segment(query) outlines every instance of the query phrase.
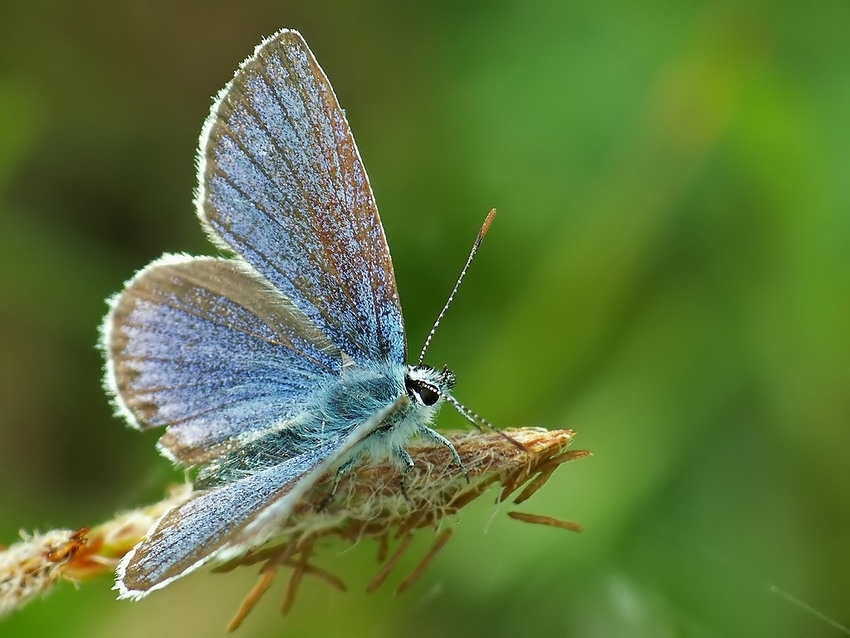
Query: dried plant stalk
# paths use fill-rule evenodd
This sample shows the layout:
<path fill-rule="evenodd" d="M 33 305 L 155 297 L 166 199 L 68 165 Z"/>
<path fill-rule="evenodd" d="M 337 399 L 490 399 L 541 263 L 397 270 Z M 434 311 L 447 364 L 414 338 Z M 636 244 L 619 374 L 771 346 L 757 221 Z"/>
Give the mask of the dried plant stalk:
<path fill-rule="evenodd" d="M 23 540 L 5 549 L 0 548 L 0 617 L 18 609 L 47 591 L 59 581 L 66 580 L 76 583 L 114 570 L 119 560 L 137 543 L 141 540 L 156 520 L 169 509 L 185 499 L 192 492 L 189 485 L 174 489 L 162 502 L 123 514 L 97 527 L 77 530 L 53 530 L 43 534 L 22 534 Z"/>
<path fill-rule="evenodd" d="M 342 591 L 346 587 L 337 577 L 309 563 L 320 540 L 335 536 L 351 545 L 369 537 L 378 540 L 383 566 L 369 585 L 368 592 L 377 588 L 389 575 L 417 528 L 438 528 L 447 519 L 495 485 L 502 487 L 497 500 L 502 501 L 524 486 L 516 502 L 527 499 L 546 482 L 556 468 L 566 461 L 586 456 L 588 452 L 567 450 L 574 436 L 571 430 L 550 431 L 538 428 L 523 428 L 498 432 L 456 432 L 447 434 L 462 458 L 467 471 L 467 477 L 452 460 L 447 447 L 416 440 L 408 448 L 416 464 L 402 484 L 397 469 L 389 463 L 362 463 L 344 477 L 336 494 L 328 501 L 333 475 L 322 478 L 282 524 L 273 541 L 215 569 L 222 573 L 238 566 L 263 563 L 260 580 L 245 599 L 228 629 L 235 629 L 269 587 L 278 568 L 285 564 L 293 569 L 282 610 L 292 607 L 302 577 L 313 573 Z M 58 530 L 31 536 L 0 552 L 0 616 L 18 608 L 50 589 L 59 580 L 78 582 L 112 570 L 123 555 L 139 542 L 162 513 L 189 497 L 191 486 L 183 486 L 155 505 L 123 514 L 98 527 L 74 531 Z M 403 581 L 399 591 L 410 587 L 451 535 L 446 528 L 416 570 Z M 525 521 L 578 530 L 578 524 L 542 516 L 511 512 L 510 516 Z M 390 543 L 401 539 L 398 549 L 386 560 Z"/>

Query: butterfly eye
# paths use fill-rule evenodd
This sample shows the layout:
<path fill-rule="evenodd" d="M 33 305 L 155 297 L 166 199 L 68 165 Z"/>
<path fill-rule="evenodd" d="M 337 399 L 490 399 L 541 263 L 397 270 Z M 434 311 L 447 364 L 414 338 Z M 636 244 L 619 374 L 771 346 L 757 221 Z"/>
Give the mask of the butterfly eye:
<path fill-rule="evenodd" d="M 423 381 L 411 379 L 408 375 L 405 378 L 405 386 L 407 391 L 410 396 L 415 398 L 423 404 L 427 406 L 432 406 L 439 400 L 440 396 L 439 391 L 432 385 Z"/>
<path fill-rule="evenodd" d="M 423 383 L 419 383 L 418 394 L 423 404 L 430 406 L 435 404 L 439 399 L 439 393 L 431 387 Z"/>

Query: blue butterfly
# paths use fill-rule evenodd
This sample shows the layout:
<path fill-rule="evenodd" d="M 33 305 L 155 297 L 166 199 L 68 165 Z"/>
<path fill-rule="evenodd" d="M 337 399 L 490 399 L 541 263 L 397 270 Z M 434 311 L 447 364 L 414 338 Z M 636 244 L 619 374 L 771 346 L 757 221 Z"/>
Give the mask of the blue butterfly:
<path fill-rule="evenodd" d="M 144 430 L 167 426 L 157 446 L 172 462 L 200 468 L 191 498 L 167 512 L 119 565 L 116 587 L 122 597 L 140 598 L 212 560 L 227 560 L 265 542 L 322 474 L 337 468 L 337 478 L 364 454 L 394 459 L 403 475 L 414 466 L 403 445 L 414 435 L 423 435 L 448 447 L 460 468 L 464 467 L 453 445 L 429 426 L 442 402 L 448 401 L 474 423 L 479 418 L 451 397 L 454 374 L 421 364 L 433 331 L 429 335 L 417 365 L 407 365 L 404 325 L 390 255 L 369 182 L 347 122 L 331 86 L 299 32 L 284 29 L 261 43 L 216 98 L 200 138 L 197 215 L 214 244 L 236 256 L 225 258 L 165 255 L 136 274 L 113 300 L 102 330 L 102 347 L 106 356 L 106 385 L 119 411 L 133 427 Z M 491 211 L 449 300 L 453 295 L 493 217 Z"/>

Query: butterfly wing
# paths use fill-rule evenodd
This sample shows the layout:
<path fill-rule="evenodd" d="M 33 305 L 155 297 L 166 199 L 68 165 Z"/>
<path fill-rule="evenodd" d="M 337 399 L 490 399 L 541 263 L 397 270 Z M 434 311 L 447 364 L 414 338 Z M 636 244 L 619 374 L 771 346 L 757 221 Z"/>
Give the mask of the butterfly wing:
<path fill-rule="evenodd" d="M 112 302 L 103 328 L 103 347 L 107 355 L 106 385 L 127 420 L 142 429 L 168 425 L 160 445 L 170 456 L 188 465 L 206 463 L 239 438 L 285 424 L 312 391 L 341 374 L 342 354 L 300 310 L 239 261 L 171 255 L 160 259 L 138 273 Z"/>
<path fill-rule="evenodd" d="M 393 412 L 403 406 L 408 398 L 402 397 L 343 437 L 332 439 L 274 466 L 221 486 L 197 493 L 184 503 L 169 510 L 151 529 L 145 539 L 134 547 L 120 562 L 116 586 L 122 597 L 138 599 L 213 560 L 227 560 L 259 546 L 269 539 L 321 476 L 342 459 Z"/>
<path fill-rule="evenodd" d="M 406 358 L 404 328 L 390 255 L 369 182 L 344 114 L 327 79 L 299 33 L 285 29 L 261 43 L 219 95 L 202 132 L 199 159 L 198 213 L 214 242 L 237 253 L 297 305 L 338 347 L 355 361 L 387 360 L 403 364 Z"/>
<path fill-rule="evenodd" d="M 171 509 L 152 528 L 145 539 L 126 555 L 118 570 L 117 586 L 122 597 L 139 598 L 198 568 L 227 546 L 239 546 L 238 538 L 247 523 L 260 511 L 271 503 L 284 497 L 294 489 L 309 470 L 322 460 L 335 445 L 326 444 L 247 477 L 195 495 L 186 502 Z"/>

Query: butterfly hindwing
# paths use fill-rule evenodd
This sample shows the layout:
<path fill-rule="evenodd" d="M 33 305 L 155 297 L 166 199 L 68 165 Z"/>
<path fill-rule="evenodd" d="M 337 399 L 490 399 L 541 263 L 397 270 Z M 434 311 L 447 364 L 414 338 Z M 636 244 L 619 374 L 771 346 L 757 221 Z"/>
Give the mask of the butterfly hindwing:
<path fill-rule="evenodd" d="M 285 497 L 303 478 L 305 474 L 325 457 L 335 446 L 326 444 L 275 466 L 222 486 L 195 494 L 188 501 L 169 510 L 152 528 L 145 539 L 124 558 L 118 570 L 118 587 L 122 597 L 139 598 L 198 568 L 215 556 L 220 559 L 227 548 L 233 548 L 235 553 L 245 549 L 240 538 L 246 525 L 266 506 Z M 290 509 L 294 503 L 290 498 L 288 504 Z"/>
<path fill-rule="evenodd" d="M 256 472 L 246 474 L 243 478 L 193 494 L 186 502 L 170 509 L 156 522 L 143 541 L 124 557 L 118 569 L 117 585 L 122 597 L 139 598 L 196 569 L 211 560 L 227 560 L 261 545 L 280 531 L 279 526 L 326 472 L 344 458 L 377 427 L 408 401 L 402 396 L 344 435 L 333 437 L 278 464 Z"/>

